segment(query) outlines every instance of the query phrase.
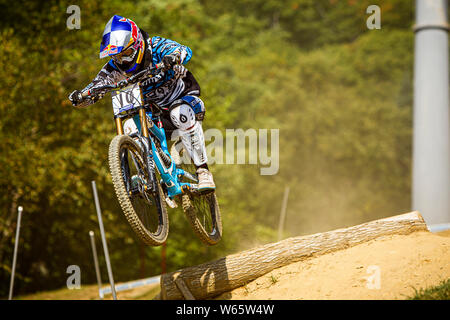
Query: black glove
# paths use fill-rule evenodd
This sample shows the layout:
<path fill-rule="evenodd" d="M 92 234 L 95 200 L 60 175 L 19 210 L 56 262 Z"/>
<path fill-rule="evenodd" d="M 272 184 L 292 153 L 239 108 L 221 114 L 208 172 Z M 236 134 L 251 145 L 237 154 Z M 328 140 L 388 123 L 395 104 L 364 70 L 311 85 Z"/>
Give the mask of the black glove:
<path fill-rule="evenodd" d="M 117 83 L 118 88 L 122 88 L 128 85 L 128 79 L 124 79 L 126 80 L 122 80 L 118 82 Z M 102 98 L 104 94 L 103 92 L 103 95 L 99 98 Z"/>
<path fill-rule="evenodd" d="M 68 97 L 68 98 L 72 103 L 73 106 L 77 106 L 83 99 L 81 95 L 81 91 L 77 90 L 74 90 Z"/>
<path fill-rule="evenodd" d="M 179 64 L 181 62 L 181 58 L 180 54 L 176 53 L 177 54 L 172 54 L 164 56 L 162 60 L 163 63 L 166 68 L 171 69 L 175 64 Z"/>

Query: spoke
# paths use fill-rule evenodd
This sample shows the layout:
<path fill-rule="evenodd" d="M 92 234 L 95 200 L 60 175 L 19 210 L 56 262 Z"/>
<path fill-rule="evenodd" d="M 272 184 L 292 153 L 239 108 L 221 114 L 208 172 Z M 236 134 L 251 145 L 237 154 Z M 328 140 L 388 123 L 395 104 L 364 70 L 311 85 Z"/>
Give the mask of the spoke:
<path fill-rule="evenodd" d="M 193 195 L 192 193 L 189 197 L 192 204 L 195 209 L 197 217 L 199 221 L 202 225 L 206 232 L 210 234 L 215 231 L 215 224 L 213 223 L 215 212 L 214 199 L 212 195 L 213 193 L 207 194 L 199 194 Z M 193 163 L 180 165 L 185 172 L 189 173 L 196 172 L 196 168 Z M 185 182 L 189 182 L 187 177 L 183 177 Z"/>
<path fill-rule="evenodd" d="M 137 151 L 130 149 L 124 149 L 122 152 L 122 168 L 125 182 L 127 186 L 131 186 L 126 191 L 135 190 L 139 190 L 140 194 L 135 194 L 129 195 L 133 207 L 139 218 L 139 219 L 147 230 L 152 233 L 156 233 L 160 231 L 161 217 L 156 201 L 155 194 L 145 191 L 144 186 L 149 181 L 140 155 L 135 153 Z M 134 181 L 132 181 L 131 177 L 135 177 Z"/>
<path fill-rule="evenodd" d="M 193 196 L 191 199 L 195 208 L 196 208 L 197 214 L 200 221 L 207 232 L 209 233 L 213 232 L 213 225 L 211 213 L 211 209 L 212 209 L 208 202 L 208 196 L 202 195 L 198 195 L 200 196 Z"/>

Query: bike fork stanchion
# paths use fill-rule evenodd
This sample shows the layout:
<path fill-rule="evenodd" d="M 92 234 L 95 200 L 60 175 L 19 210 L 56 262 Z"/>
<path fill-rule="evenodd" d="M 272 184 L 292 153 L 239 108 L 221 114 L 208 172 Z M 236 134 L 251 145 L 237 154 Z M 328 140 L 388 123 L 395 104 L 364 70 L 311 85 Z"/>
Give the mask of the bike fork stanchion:
<path fill-rule="evenodd" d="M 99 290 L 99 298 L 102 299 L 103 299 L 104 296 L 102 290 L 102 285 L 100 272 L 97 253 L 96 248 L 94 236 L 94 232 L 93 231 L 89 231 L 89 233 L 91 244 L 94 262 L 94 263 Z"/>
<path fill-rule="evenodd" d="M 18 208 L 18 217 L 16 231 L 16 236 L 14 249 L 13 258 L 12 270 L 10 283 L 10 287 L 8 300 L 12 300 L 14 281 L 16 264 L 18 247 L 20 230 L 21 219 L 22 215 L 23 209 L 20 205 Z"/>
<path fill-rule="evenodd" d="M 112 295 L 114 300 L 118 300 L 117 299 L 111 265 L 105 235 L 102 218 L 100 205 L 99 203 L 96 185 L 95 181 L 92 181 L 92 185 L 94 197 L 96 208 L 99 224 L 100 230 L 103 246 L 107 268 L 109 280 L 110 282 Z"/>

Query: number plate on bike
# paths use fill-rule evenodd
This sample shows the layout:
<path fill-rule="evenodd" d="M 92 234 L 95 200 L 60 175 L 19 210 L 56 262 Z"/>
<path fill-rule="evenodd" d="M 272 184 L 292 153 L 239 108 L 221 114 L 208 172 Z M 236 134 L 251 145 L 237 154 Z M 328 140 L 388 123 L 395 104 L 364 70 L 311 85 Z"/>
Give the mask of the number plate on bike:
<path fill-rule="evenodd" d="M 142 104 L 140 88 L 138 83 L 131 85 L 118 90 L 112 92 L 112 100 L 114 115 L 124 114 L 133 109 L 140 107 Z"/>

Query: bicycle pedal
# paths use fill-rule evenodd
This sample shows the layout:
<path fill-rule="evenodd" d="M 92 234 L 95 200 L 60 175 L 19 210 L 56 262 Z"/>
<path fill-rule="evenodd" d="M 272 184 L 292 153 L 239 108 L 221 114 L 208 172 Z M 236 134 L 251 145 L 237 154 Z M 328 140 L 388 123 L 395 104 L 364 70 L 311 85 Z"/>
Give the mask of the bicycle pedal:
<path fill-rule="evenodd" d="M 173 209 L 178 207 L 177 203 L 173 200 L 168 197 L 166 197 L 165 200 L 168 206 Z"/>

